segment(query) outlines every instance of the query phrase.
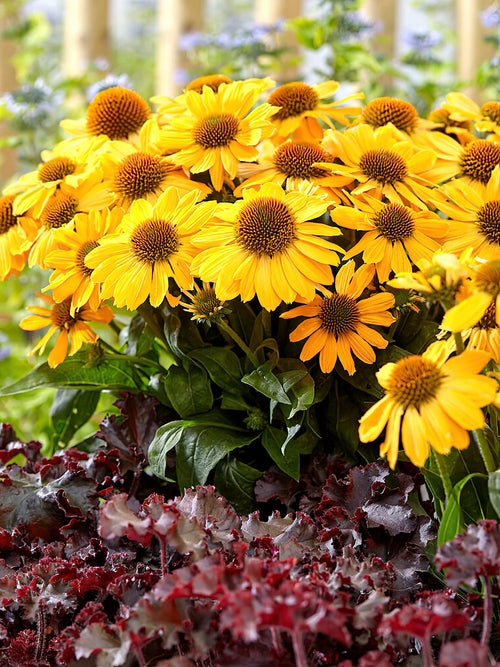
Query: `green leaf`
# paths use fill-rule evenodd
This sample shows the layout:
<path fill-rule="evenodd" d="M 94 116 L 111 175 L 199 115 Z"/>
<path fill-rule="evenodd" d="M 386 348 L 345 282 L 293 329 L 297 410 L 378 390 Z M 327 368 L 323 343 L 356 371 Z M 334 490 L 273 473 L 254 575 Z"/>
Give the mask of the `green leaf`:
<path fill-rule="evenodd" d="M 169 348 L 174 355 L 179 358 L 185 357 L 192 349 L 202 348 L 204 344 L 197 327 L 185 311 L 181 308 L 175 308 L 170 307 L 166 299 L 158 309 L 162 316 L 164 324 L 163 328 L 166 341 Z"/>
<path fill-rule="evenodd" d="M 490 501 L 499 519 L 500 519 L 500 469 L 489 474 L 488 483 L 488 488 Z"/>
<path fill-rule="evenodd" d="M 160 478 L 169 481 L 175 481 L 166 476 L 166 465 L 167 455 L 170 450 L 174 448 L 181 439 L 184 426 L 184 421 L 180 420 L 176 420 L 168 423 L 158 428 L 153 439 L 150 444 L 148 450 L 148 460 L 153 473 Z"/>
<path fill-rule="evenodd" d="M 42 387 L 47 387 L 81 389 L 137 392 L 142 390 L 143 384 L 134 362 L 127 359 L 126 355 L 119 359 L 109 358 L 106 352 L 91 346 L 82 350 L 73 356 L 69 357 L 62 363 L 55 368 L 50 368 L 48 363 L 44 363 L 34 369 L 24 377 L 10 385 L 0 389 L 0 396 L 11 395 L 25 392 Z M 99 356 L 94 357 L 96 351 Z"/>
<path fill-rule="evenodd" d="M 285 443 L 288 435 L 283 431 L 269 425 L 264 431 L 262 437 L 262 444 L 272 459 L 280 469 L 298 482 L 300 475 L 300 453 L 295 441 L 290 442 L 283 455 L 282 448 Z"/>
<path fill-rule="evenodd" d="M 279 366 L 286 371 L 277 375 L 292 401 L 292 407 L 287 417 L 291 419 L 298 411 L 307 410 L 314 403 L 315 397 L 315 384 L 304 363 L 297 359 L 280 359 Z"/>
<path fill-rule="evenodd" d="M 267 362 L 253 371 L 247 374 L 241 378 L 241 382 L 249 385 L 265 396 L 278 402 L 287 405 L 291 405 L 291 400 L 287 395 L 280 381 L 274 373 Z"/>
<path fill-rule="evenodd" d="M 186 369 L 181 366 L 171 366 L 168 371 L 163 380 L 164 389 L 171 404 L 182 419 L 186 418 L 202 413 L 207 412 L 212 408 L 213 398 L 209 379 L 206 372 L 201 368 L 194 365 L 188 365 Z"/>
<path fill-rule="evenodd" d="M 233 456 L 231 456 L 220 461 L 216 466 L 214 478 L 214 482 L 217 489 L 231 504 L 238 513 L 243 514 L 249 514 L 255 507 L 255 501 L 253 493 L 255 482 L 262 476 L 262 472 L 240 461 Z"/>
<path fill-rule="evenodd" d="M 209 474 L 219 461 L 231 451 L 248 445 L 260 436 L 258 434 L 249 432 L 237 426 L 222 413 L 215 410 L 210 413 L 207 413 L 182 422 L 183 426 L 181 434 L 176 446 L 177 462 L 177 477 L 180 490 L 198 484 L 205 484 Z"/>
<path fill-rule="evenodd" d="M 54 440 L 57 445 L 60 441 L 67 445 L 77 430 L 87 422 L 93 415 L 98 403 L 100 395 L 100 391 L 94 391 L 67 389 L 58 389 L 56 393 L 49 413 L 51 418 L 54 430 Z"/>
<path fill-rule="evenodd" d="M 201 364 L 208 373 L 212 381 L 222 389 L 231 392 L 239 391 L 242 372 L 240 362 L 236 354 L 227 348 L 215 347 L 200 348 L 191 352 L 189 356 Z"/>
<path fill-rule="evenodd" d="M 452 539 L 464 529 L 465 525 L 461 503 L 461 497 L 463 489 L 470 480 L 474 478 L 480 478 L 487 479 L 486 475 L 479 473 L 472 473 L 463 479 L 454 486 L 451 497 L 448 499 L 448 503 L 442 517 L 438 533 L 438 545 L 440 546 L 444 543 Z"/>

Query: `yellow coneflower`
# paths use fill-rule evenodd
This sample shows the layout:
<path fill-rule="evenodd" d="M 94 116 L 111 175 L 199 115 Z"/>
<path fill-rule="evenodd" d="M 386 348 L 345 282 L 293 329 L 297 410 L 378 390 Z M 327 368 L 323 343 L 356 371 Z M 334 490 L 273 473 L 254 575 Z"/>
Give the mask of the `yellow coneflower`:
<path fill-rule="evenodd" d="M 461 144 L 464 145 L 468 143 L 476 138 L 471 132 L 472 123 L 469 121 L 459 121 L 451 119 L 449 112 L 441 107 L 440 107 L 431 111 L 428 116 L 428 120 L 433 126 L 432 131 L 445 132 L 443 133 L 450 135 Z"/>
<path fill-rule="evenodd" d="M 239 197 L 244 188 L 257 186 L 270 182 L 285 186 L 289 190 L 300 190 L 309 183 L 317 186 L 315 194 L 325 194 L 331 201 L 338 202 L 347 200 L 341 188 L 351 182 L 350 178 L 334 174 L 323 166 L 318 168 L 315 163 L 330 163 L 333 170 L 335 157 L 324 150 L 320 144 L 304 142 L 286 141 L 276 147 L 270 140 L 264 149 L 257 165 L 253 163 L 242 165 L 239 171 L 239 175 L 250 175 L 234 191 L 234 195 Z"/>
<path fill-rule="evenodd" d="M 500 328 L 496 321 L 496 306 L 492 302 L 484 314 L 475 325 L 467 329 L 463 329 L 460 333 L 461 337 L 466 349 L 476 349 L 481 350 L 489 354 L 496 363 L 500 363 Z M 451 352 L 456 351 L 456 340 L 454 336 L 450 336 L 446 342 Z"/>
<path fill-rule="evenodd" d="M 362 93 L 353 95 L 334 102 L 324 102 L 323 100 L 331 98 L 338 89 L 340 84 L 336 81 L 329 80 L 317 85 L 312 86 L 300 81 L 283 84 L 273 91 L 268 100 L 270 104 L 280 108 L 271 118 L 276 127 L 278 141 L 292 134 L 295 141 L 317 142 L 323 137 L 323 130 L 318 120 L 324 121 L 329 127 L 334 127 L 333 122 L 334 120 L 345 125 L 349 124 L 348 116 L 358 116 L 361 112 L 361 108 L 356 106 L 343 106 L 345 102 L 351 99 L 364 97 Z"/>
<path fill-rule="evenodd" d="M 198 193 L 194 191 L 181 197 L 175 187 L 169 187 L 158 199 L 154 206 L 146 200 L 136 200 L 115 232 L 100 239 L 99 246 L 85 256 L 85 265 L 93 270 L 91 278 L 95 282 L 102 284 L 102 298 L 112 297 L 118 307 L 126 306 L 133 311 L 147 299 L 155 307 L 161 304 L 165 296 L 172 307 L 177 305 L 181 297 L 171 295 L 168 282 L 172 278 L 179 288 L 189 290 L 194 282 L 189 268 L 197 250 L 191 245 L 191 238 L 211 217 L 217 204 L 213 201 L 196 204 Z"/>
<path fill-rule="evenodd" d="M 464 262 L 453 254 L 440 251 L 433 254 L 432 260 L 422 260 L 422 270 L 414 273 L 404 272 L 398 273 L 396 277 L 387 282 L 387 286 L 408 290 L 415 290 L 435 302 L 447 303 L 454 300 L 455 296 L 468 275 L 468 270 Z"/>
<path fill-rule="evenodd" d="M 387 425 L 385 440 L 380 449 L 380 455 L 387 456 L 390 467 L 395 468 L 398 456 L 400 433 L 404 450 L 410 460 L 417 466 L 422 467 L 429 456 L 429 444 L 440 454 L 448 454 L 452 447 L 465 450 L 469 443 L 468 431 L 483 428 L 485 421 L 481 408 L 494 401 L 498 386 L 494 379 L 479 374 L 489 359 L 489 354 L 476 350 L 467 350 L 460 355 L 447 360 L 448 352 L 445 340 L 434 343 L 421 355 L 408 356 L 395 363 L 385 364 L 377 373 L 378 382 L 386 391 L 386 395 L 366 412 L 360 420 L 359 435 L 361 442 L 367 443 L 376 439 Z"/>
<path fill-rule="evenodd" d="M 67 119 L 61 122 L 61 126 L 72 134 L 89 137 L 103 135 L 112 140 L 132 141 L 143 125 L 151 116 L 151 111 L 147 101 L 134 91 L 119 86 L 108 88 L 97 94 L 88 107 L 85 119 L 76 121 Z"/>
<path fill-rule="evenodd" d="M 373 99 L 365 106 L 359 119 L 360 122 L 366 123 L 375 128 L 390 125 L 399 130 L 402 138 L 413 132 L 432 128 L 433 124 L 420 117 L 415 107 L 410 103 L 404 100 L 393 97 L 384 96 Z"/>
<path fill-rule="evenodd" d="M 77 187 L 89 174 L 95 167 L 95 154 L 106 140 L 105 137 L 96 137 L 89 140 L 67 140 L 60 142 L 50 151 L 42 151 L 42 162 L 36 170 L 25 174 L 5 189 L 5 194 L 16 194 L 15 209 L 17 215 L 29 210 L 34 219 L 39 217 L 48 201 L 57 191 L 63 182 L 71 187 Z"/>
<path fill-rule="evenodd" d="M 57 247 L 53 231 L 72 223 L 76 213 L 100 209 L 112 204 L 114 198 L 102 180 L 102 170 L 96 167 L 81 183 L 74 188 L 63 182 L 46 203 L 40 215 L 40 221 L 41 225 L 29 254 L 28 262 L 30 267 L 37 263 L 41 268 L 47 268 L 46 263 L 47 254 Z M 18 201 L 14 200 L 14 209 Z"/>
<path fill-rule="evenodd" d="M 417 149 L 411 141 L 399 141 L 391 127 L 386 126 L 375 129 L 364 123 L 344 132 L 327 131 L 323 145 L 326 150 L 335 155 L 342 164 L 337 164 L 334 173 L 350 177 L 354 187 L 353 195 L 368 193 L 380 198 L 383 194 L 392 202 L 402 204 L 410 203 L 420 208 L 425 207 L 423 203 L 429 199 L 432 187 L 437 182 L 433 176 L 432 167 L 435 161 L 435 155 L 432 151 Z"/>
<path fill-rule="evenodd" d="M 338 359 L 346 371 L 351 375 L 356 371 L 352 354 L 367 364 L 374 363 L 376 358 L 373 346 L 382 349 L 388 346 L 388 340 L 367 324 L 389 326 L 395 319 L 388 310 L 394 305 L 394 296 L 386 292 L 360 299 L 363 292 L 369 285 L 374 275 L 373 266 L 365 265 L 356 271 L 352 260 L 341 267 L 335 279 L 335 293 L 324 290 L 324 296 L 316 295 L 310 303 L 296 307 L 282 314 L 281 318 L 290 319 L 301 315 L 307 317 L 290 335 L 290 340 L 294 342 L 307 338 L 300 354 L 301 360 L 306 361 L 319 354 L 320 369 L 327 374 L 332 371 Z"/>
<path fill-rule="evenodd" d="M 333 221 L 338 225 L 365 232 L 363 236 L 346 254 L 344 259 L 349 259 L 362 252 L 364 262 L 375 264 L 378 277 L 381 282 L 385 282 L 391 273 L 411 272 L 411 263 L 420 266 L 422 259 L 430 261 L 434 252 L 440 248 L 440 242 L 448 230 L 448 223 L 429 210 L 416 210 L 398 203 L 384 203 L 366 194 L 364 198 L 350 196 L 356 208 L 345 206 L 336 206 L 330 213 Z"/>
<path fill-rule="evenodd" d="M 97 310 L 101 301 L 101 292 L 100 285 L 91 280 L 92 270 L 85 265 L 85 258 L 94 249 L 98 247 L 101 238 L 114 232 L 124 216 L 123 209 L 116 207 L 110 211 L 106 209 L 76 214 L 73 225 L 55 231 L 54 236 L 58 249 L 54 250 L 47 255 L 46 262 L 47 267 L 55 269 L 50 277 L 49 284 L 43 291 L 51 289 L 55 302 L 62 302 L 69 298 L 71 302 L 70 313 L 73 317 L 75 309 L 82 308 L 86 303 L 91 310 Z"/>
<path fill-rule="evenodd" d="M 250 301 L 256 294 L 263 308 L 273 310 L 283 301 L 290 303 L 300 296 L 310 300 L 314 297 L 316 284 L 327 285 L 333 281 L 331 266 L 339 263 L 338 252 L 343 252 L 340 247 L 321 237 L 341 234 L 338 228 L 311 221 L 325 213 L 329 203 L 324 198 L 297 192 L 286 193 L 279 185 L 267 183 L 258 190 L 249 187 L 243 191 L 243 199 L 230 204 L 219 204 L 213 221 L 193 238 L 193 243 L 202 250 L 193 261 L 192 268 L 193 274 L 208 282 L 214 282 L 217 296 L 222 299 L 230 299 L 239 295 L 243 301 Z"/>
<path fill-rule="evenodd" d="M 14 215 L 13 210 L 14 195 L 0 196 L 0 280 L 6 280 L 11 274 L 18 275 L 25 265 L 28 252 L 38 231 L 38 224 L 29 216 L 18 216 Z"/>
<path fill-rule="evenodd" d="M 160 131 L 155 120 L 150 120 L 143 124 L 139 134 L 139 145 L 135 146 L 123 141 L 114 141 L 107 144 L 101 160 L 105 183 L 114 197 L 114 203 L 127 210 L 134 200 L 145 199 L 154 205 L 160 195 L 170 186 L 175 186 L 182 195 L 192 191 L 198 191 L 202 197 L 206 197 L 212 190 L 207 185 L 190 180 L 181 168 L 174 164 L 169 157 L 164 156 L 157 147 L 160 136 Z"/>
<path fill-rule="evenodd" d="M 443 247 L 444 251 L 458 254 L 469 248 L 474 256 L 487 260 L 500 257 L 500 167 L 496 166 L 486 186 L 478 182 L 472 186 L 466 183 L 454 181 L 440 188 L 440 196 L 435 201 L 435 205 L 450 218 L 449 231 L 446 242 Z"/>
<path fill-rule="evenodd" d="M 194 285 L 195 293 L 183 291 L 184 295 L 192 302 L 188 304 L 181 301 L 182 307 L 192 315 L 191 320 L 209 323 L 218 319 L 221 314 L 225 312 L 225 302 L 217 297 L 213 286 L 208 283 L 203 282 L 201 289 L 195 281 Z"/>
<path fill-rule="evenodd" d="M 27 309 L 35 314 L 26 317 L 20 323 L 20 327 L 25 330 L 32 331 L 50 327 L 47 332 L 30 353 L 29 357 L 39 350 L 40 356 L 44 352 L 47 344 L 51 337 L 58 332 L 56 342 L 48 357 L 49 366 L 53 368 L 63 362 L 68 353 L 68 337 L 70 347 L 69 352 L 70 356 L 76 353 L 84 343 L 95 343 L 99 337 L 86 322 L 92 321 L 104 323 L 109 323 L 113 318 L 113 313 L 110 307 L 103 307 L 96 309 L 91 309 L 86 305 L 80 308 L 71 315 L 71 297 L 61 303 L 57 303 L 48 295 L 38 295 L 45 300 L 50 307 L 31 306 Z"/>
<path fill-rule="evenodd" d="M 459 92 L 451 92 L 446 96 L 446 100 L 441 107 L 450 113 L 450 119 L 460 122 L 468 121 L 474 123 L 475 127 L 478 132 L 492 132 L 500 135 L 500 102 L 496 101 L 488 101 L 480 107 L 479 105 L 463 93 Z"/>
<path fill-rule="evenodd" d="M 173 162 L 188 169 L 193 173 L 209 172 L 212 183 L 216 190 L 221 190 L 225 178 L 234 179 L 238 171 L 239 161 L 252 161 L 258 157 L 257 145 L 261 140 L 269 137 L 274 132 L 274 127 L 268 118 L 277 110 L 266 102 L 251 110 L 260 93 L 260 87 L 244 82 L 234 82 L 230 84 L 221 84 L 216 94 L 209 86 L 204 86 L 201 94 L 194 91 L 185 92 L 186 112 L 177 114 L 171 117 L 168 125 L 163 127 L 158 147 L 166 153 L 171 153 L 170 158 Z"/>

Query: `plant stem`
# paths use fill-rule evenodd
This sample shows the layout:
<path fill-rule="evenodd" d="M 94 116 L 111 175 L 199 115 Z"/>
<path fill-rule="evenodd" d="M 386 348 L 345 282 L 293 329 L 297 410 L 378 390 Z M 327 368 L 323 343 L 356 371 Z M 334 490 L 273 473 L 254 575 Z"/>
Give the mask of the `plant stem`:
<path fill-rule="evenodd" d="M 222 320 L 217 321 L 217 326 L 229 336 L 240 348 L 255 367 L 258 368 L 260 364 L 258 359 L 248 346 L 243 340 L 227 323 Z"/>
<path fill-rule="evenodd" d="M 477 429 L 472 431 L 472 435 L 478 447 L 480 452 L 487 471 L 488 473 L 492 473 L 496 471 L 496 467 L 495 462 L 487 441 L 484 431 L 481 429 Z"/>
<path fill-rule="evenodd" d="M 101 345 L 110 351 L 108 358 L 112 358 L 121 360 L 125 360 L 134 362 L 140 365 L 153 366 L 157 367 L 163 371 L 165 370 L 159 363 L 152 359 L 144 357 L 140 357 L 121 353 L 114 348 L 104 340 L 100 339 Z"/>
<path fill-rule="evenodd" d="M 422 652 L 424 660 L 424 667 L 433 667 L 432 652 L 429 639 L 425 638 L 422 643 Z"/>
<path fill-rule="evenodd" d="M 451 496 L 453 492 L 453 488 L 446 464 L 445 457 L 437 451 L 433 450 L 433 452 L 439 471 L 443 485 L 446 498 L 447 502 Z"/>
<path fill-rule="evenodd" d="M 461 332 L 457 332 L 455 333 L 454 334 L 454 338 L 456 346 L 457 353 L 459 354 L 464 351 L 464 345 L 463 340 L 461 334 Z"/>
<path fill-rule="evenodd" d="M 308 667 L 307 658 L 304 648 L 302 640 L 300 634 L 296 630 L 291 633 L 292 637 L 292 642 L 295 658 L 296 663 L 296 667 Z"/>
<path fill-rule="evenodd" d="M 483 646 L 487 646 L 490 633 L 492 616 L 493 611 L 492 606 L 491 584 L 488 576 L 482 577 L 484 586 L 484 594 L 483 617 L 483 626 L 481 639 L 481 643 Z"/>

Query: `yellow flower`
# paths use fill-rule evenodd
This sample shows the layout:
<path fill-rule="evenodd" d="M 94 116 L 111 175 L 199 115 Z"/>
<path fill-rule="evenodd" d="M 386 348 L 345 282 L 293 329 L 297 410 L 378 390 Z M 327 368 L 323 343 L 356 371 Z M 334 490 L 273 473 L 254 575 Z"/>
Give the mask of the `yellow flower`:
<path fill-rule="evenodd" d="M 354 98 L 363 98 L 364 94 L 355 94 L 337 101 L 328 103 L 322 101 L 333 96 L 341 84 L 331 80 L 312 86 L 299 81 L 284 84 L 273 91 L 268 100 L 270 104 L 281 108 L 271 117 L 276 126 L 278 139 L 287 137 L 292 134 L 295 141 L 314 142 L 320 140 L 324 133 L 318 120 L 322 120 L 330 127 L 334 127 L 333 120 L 346 125 L 350 123 L 346 116 L 355 116 L 360 114 L 362 108 L 356 107 L 341 106 L 347 101 Z"/>
<path fill-rule="evenodd" d="M 186 291 L 183 292 L 186 297 L 190 299 L 191 304 L 181 303 L 184 309 L 192 314 L 191 320 L 210 323 L 212 321 L 216 321 L 224 311 L 224 302 L 217 298 L 214 287 L 204 281 L 201 289 L 195 281 L 194 286 L 195 290 L 194 294 Z"/>
<path fill-rule="evenodd" d="M 465 450 L 469 443 L 468 431 L 483 428 L 485 421 L 481 408 L 494 401 L 498 385 L 494 379 L 479 374 L 489 359 L 489 354 L 476 350 L 467 350 L 460 355 L 447 360 L 447 350 L 445 341 L 434 342 L 422 355 L 407 356 L 396 363 L 385 364 L 377 373 L 377 379 L 386 392 L 385 396 L 368 410 L 360 420 L 359 435 L 361 442 L 370 442 L 376 439 L 387 425 L 385 440 L 380 447 L 380 455 L 387 456 L 390 467 L 395 468 L 398 455 L 400 432 L 404 450 L 411 461 L 417 466 L 422 467 L 429 456 L 429 444 L 440 454 L 448 454 L 452 447 Z"/>
<path fill-rule="evenodd" d="M 471 132 L 472 123 L 468 120 L 462 121 L 453 120 L 450 116 L 449 112 L 441 107 L 440 107 L 431 111 L 428 116 L 428 120 L 433 126 L 432 130 L 439 132 L 443 132 L 449 135 L 452 135 L 460 144 L 465 145 L 476 138 Z"/>
<path fill-rule="evenodd" d="M 480 107 L 478 104 L 461 92 L 451 92 L 446 97 L 446 102 L 442 104 L 442 108 L 449 112 L 451 119 L 459 122 L 472 121 L 475 125 L 477 132 L 493 132 L 500 135 L 500 103 L 496 101 L 488 101 Z"/>
<path fill-rule="evenodd" d="M 93 170 L 95 166 L 95 154 L 107 139 L 102 136 L 90 139 L 70 140 L 59 142 L 52 151 L 42 151 L 42 162 L 37 169 L 21 176 L 19 180 L 8 187 L 4 192 L 17 194 L 15 205 L 15 213 L 19 214 L 29 210 L 33 217 L 38 218 L 51 197 L 56 194 L 62 183 L 66 184 L 71 187 L 77 187 Z"/>
<path fill-rule="evenodd" d="M 166 153 L 174 153 L 169 157 L 174 163 L 190 169 L 191 173 L 199 173 L 209 171 L 212 183 L 216 190 L 221 190 L 226 177 L 233 180 L 237 173 L 239 162 L 253 161 L 259 156 L 256 146 L 261 140 L 270 136 L 275 129 L 268 118 L 277 110 L 267 103 L 261 105 L 250 111 L 260 93 L 260 87 L 243 82 L 235 82 L 230 84 L 221 84 L 216 94 L 209 86 L 204 86 L 202 92 L 189 91 L 185 93 L 185 101 L 188 111 L 170 117 L 168 125 L 163 127 L 158 147 Z"/>
<path fill-rule="evenodd" d="M 375 129 L 365 124 L 361 124 L 342 133 L 337 131 L 327 131 L 323 145 L 326 150 L 335 155 L 343 164 L 337 164 L 334 173 L 350 177 L 354 185 L 353 194 L 369 193 L 380 198 L 383 194 L 393 203 L 405 204 L 411 203 L 420 208 L 424 207 L 423 202 L 428 200 L 431 192 L 430 187 L 434 185 L 432 167 L 436 159 L 433 151 L 417 149 L 411 141 L 399 141 L 390 125 Z"/>
<path fill-rule="evenodd" d="M 408 134 L 430 127 L 434 124 L 420 118 L 416 109 L 413 105 L 406 101 L 398 98 L 384 96 L 373 99 L 365 106 L 359 119 L 361 122 L 366 123 L 375 128 L 391 124 L 395 129 L 399 131 L 402 139 Z"/>
<path fill-rule="evenodd" d="M 413 290 L 426 295 L 436 302 L 445 302 L 453 300 L 463 281 L 468 276 L 468 270 L 463 261 L 452 254 L 439 251 L 433 254 L 432 261 L 422 260 L 422 271 L 414 273 L 403 272 L 387 282 L 388 286 L 400 289 Z"/>
<path fill-rule="evenodd" d="M 338 252 L 343 252 L 340 247 L 321 237 L 341 234 L 338 228 L 310 221 L 325 213 L 329 203 L 323 198 L 298 192 L 287 193 L 278 185 L 269 182 L 257 190 L 250 188 L 243 190 L 243 199 L 229 204 L 219 204 L 213 221 L 194 237 L 193 243 L 202 250 L 194 260 L 192 267 L 193 274 L 208 282 L 214 282 L 217 296 L 221 299 L 231 299 L 239 295 L 243 301 L 250 301 L 256 294 L 263 308 L 273 310 L 283 301 L 290 303 L 300 296 L 312 301 L 317 285 L 329 285 L 333 279 L 331 266 L 339 263 Z"/>
<path fill-rule="evenodd" d="M 151 111 L 149 105 L 140 95 L 133 91 L 122 87 L 110 87 L 97 94 L 88 107 L 85 119 L 76 121 L 67 119 L 60 122 L 62 128 L 75 135 L 90 137 L 104 135 L 112 140 L 133 141 L 142 126 L 151 116 Z"/>
<path fill-rule="evenodd" d="M 471 263 L 469 270 L 471 280 L 464 283 L 461 288 L 461 294 L 456 295 L 461 302 L 446 312 L 441 325 L 442 329 L 456 333 L 470 328 L 477 324 L 486 314 L 492 304 L 495 308 L 495 324 L 500 325 L 500 258 L 492 261 Z"/>
<path fill-rule="evenodd" d="M 440 189 L 440 197 L 435 200 L 435 205 L 450 218 L 448 237 L 443 247 L 444 251 L 458 254 L 470 247 L 474 256 L 484 259 L 493 259 L 500 256 L 500 167 L 496 166 L 486 186 L 477 181 L 473 186 L 460 181 L 453 181 Z M 447 202 L 442 197 L 446 196 Z"/>
<path fill-rule="evenodd" d="M 150 202 L 140 199 L 135 201 L 114 234 L 101 238 L 99 247 L 89 252 L 85 259 L 85 265 L 93 270 L 92 281 L 102 284 L 102 298 L 113 297 L 116 305 L 134 310 L 148 298 L 154 307 L 160 305 L 165 297 L 172 306 L 177 305 L 180 299 L 169 292 L 169 279 L 173 279 L 180 289 L 191 289 L 193 281 L 190 271 L 191 261 L 197 250 L 191 245 L 191 238 L 211 217 L 217 204 L 213 201 L 196 204 L 198 194 L 195 190 L 181 197 L 175 187 L 169 187 L 158 199 L 154 207 Z"/>
<path fill-rule="evenodd" d="M 46 203 L 40 215 L 40 221 L 41 225 L 29 254 L 28 262 L 30 267 L 37 263 L 41 268 L 47 268 L 46 259 L 49 252 L 56 248 L 56 239 L 54 235 L 54 231 L 72 223 L 75 215 L 80 212 L 87 212 L 91 210 L 98 210 L 111 204 L 113 200 L 113 196 L 102 181 L 102 170 L 96 168 L 80 183 L 75 188 L 63 182 Z M 13 202 L 15 209 L 17 200 Z"/>
<path fill-rule="evenodd" d="M 124 212 L 121 208 L 116 207 L 110 211 L 108 209 L 77 214 L 74 219 L 74 224 L 55 231 L 54 235 L 58 248 L 47 255 L 46 264 L 49 268 L 55 269 L 50 277 L 49 284 L 43 291 L 51 289 L 55 302 L 61 302 L 71 298 L 70 314 L 74 316 L 75 310 L 87 304 L 91 310 L 97 310 L 101 301 L 101 292 L 99 284 L 93 282 L 90 278 L 92 271 L 85 264 L 85 257 L 94 249 L 98 247 L 101 238 L 114 232 L 116 228 L 122 219 Z"/>
<path fill-rule="evenodd" d="M 160 131 L 155 120 L 149 120 L 144 123 L 139 134 L 139 147 L 123 141 L 116 141 L 108 142 L 104 148 L 101 163 L 104 174 L 104 182 L 114 196 L 114 203 L 128 210 L 133 200 L 144 199 L 153 204 L 167 187 L 175 186 L 182 195 L 192 191 L 197 191 L 204 197 L 211 193 L 211 188 L 201 183 L 191 181 L 184 171 L 172 162 L 170 158 L 163 155 L 157 147 L 160 136 Z"/>
<path fill-rule="evenodd" d="M 475 325 L 467 329 L 461 330 L 461 337 L 465 345 L 466 349 L 476 349 L 485 351 L 496 363 L 500 363 L 500 328 L 496 322 L 496 308 L 494 303 L 491 303 L 484 314 Z M 456 341 L 454 336 L 450 336 L 446 342 L 449 348 L 450 352 L 456 351 Z"/>
<path fill-rule="evenodd" d="M 13 210 L 14 195 L 0 196 L 0 280 L 5 280 L 11 275 L 18 275 L 25 265 L 28 252 L 38 231 L 38 227 L 34 219 L 28 216 L 18 216 L 14 215 Z"/>
<path fill-rule="evenodd" d="M 28 310 L 36 314 L 25 317 L 19 324 L 22 329 L 30 331 L 37 330 L 50 326 L 47 332 L 30 353 L 29 357 L 37 351 L 41 355 L 51 337 L 58 332 L 56 342 L 48 357 L 49 366 L 53 368 L 60 364 L 66 357 L 68 353 L 68 336 L 70 345 L 69 356 L 75 354 L 81 347 L 83 343 L 95 343 L 99 336 L 86 324 L 89 320 L 108 324 L 113 318 L 113 312 L 108 306 L 97 309 L 90 309 L 87 304 L 70 315 L 71 297 L 60 303 L 55 303 L 51 297 L 46 295 L 40 295 L 50 306 L 49 308 L 34 306 L 28 307 Z"/>
<path fill-rule="evenodd" d="M 330 170 L 334 168 L 334 156 L 324 150 L 320 144 L 314 143 L 291 141 L 286 141 L 277 147 L 270 140 L 264 148 L 258 164 L 253 163 L 241 165 L 239 175 L 250 176 L 234 190 L 234 195 L 240 197 L 244 188 L 257 186 L 270 182 L 282 185 L 288 190 L 300 190 L 306 185 L 311 183 L 317 186 L 315 194 L 324 194 L 332 201 L 338 202 L 347 200 L 341 188 L 351 182 L 350 178 L 332 174 Z M 331 164 L 331 169 L 315 166 L 318 162 Z"/>
<path fill-rule="evenodd" d="M 473 186 L 478 183 L 486 185 L 495 167 L 500 164 L 500 145 L 488 139 L 480 139 L 474 138 L 463 145 L 446 134 L 439 132 L 419 132 L 414 135 L 413 140 L 416 145 L 424 149 L 430 149 L 436 154 L 437 160 L 431 171 L 439 183 L 455 178 Z"/>
<path fill-rule="evenodd" d="M 431 261 L 433 252 L 440 248 L 439 242 L 448 230 L 448 223 L 442 220 L 435 214 L 427 210 L 416 211 L 399 203 L 384 203 L 367 195 L 363 198 L 351 196 L 352 202 L 357 208 L 338 206 L 331 210 L 332 220 L 337 224 L 348 228 L 366 232 L 358 243 L 347 252 L 344 259 L 349 259 L 363 251 L 363 262 L 375 264 L 379 281 L 384 282 L 388 279 L 391 270 L 398 273 L 411 271 L 411 262 L 420 267 L 422 259 Z"/>
<path fill-rule="evenodd" d="M 310 303 L 296 307 L 282 314 L 281 317 L 287 319 L 302 315 L 307 317 L 290 335 L 290 340 L 294 342 L 307 338 L 299 358 L 306 361 L 319 353 L 320 369 L 327 374 L 332 371 L 338 359 L 346 371 L 351 375 L 356 371 L 352 354 L 368 365 L 376 361 L 373 346 L 382 349 L 388 346 L 388 340 L 366 324 L 389 326 L 395 319 L 387 309 L 394 305 L 394 295 L 387 293 L 379 293 L 364 299 L 359 298 L 374 276 L 374 267 L 366 264 L 355 272 L 354 262 L 350 261 L 339 270 L 335 280 L 335 292 L 331 293 L 325 290 L 325 296 L 316 295 Z"/>

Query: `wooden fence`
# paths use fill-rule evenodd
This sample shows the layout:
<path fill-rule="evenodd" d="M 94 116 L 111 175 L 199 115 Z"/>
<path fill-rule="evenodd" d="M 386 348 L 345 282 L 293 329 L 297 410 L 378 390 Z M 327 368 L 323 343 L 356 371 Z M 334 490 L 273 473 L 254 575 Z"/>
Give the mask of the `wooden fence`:
<path fill-rule="evenodd" d="M 64 0 L 64 25 L 63 72 L 69 76 L 81 75 L 88 63 L 100 58 L 109 60 L 110 42 L 111 0 Z M 156 0 L 156 15 L 157 35 L 155 84 L 157 93 L 174 96 L 181 91 L 174 75 L 186 55 L 179 50 L 179 36 L 192 31 L 203 31 L 206 14 L 205 0 Z M 480 12 L 491 5 L 492 0 L 455 0 L 454 7 L 458 44 L 456 63 L 458 77 L 464 81 L 471 80 L 479 64 L 491 56 L 492 48 L 482 40 L 484 31 L 480 21 Z M 364 0 L 363 13 L 370 19 L 384 26 L 383 34 L 372 37 L 378 51 L 390 57 L 394 55 L 397 43 L 398 13 L 406 0 Z M 256 23 L 271 25 L 280 19 L 288 19 L 307 14 L 312 0 L 254 0 L 254 18 Z M 15 44 L 0 36 L 0 93 L 16 88 L 15 74 L 10 60 Z M 0 182 L 4 182 L 15 170 L 15 160 L 13 155 L 5 155 L 0 164 Z M 285 72 L 275 73 L 282 81 L 300 77 L 300 72 L 289 67 Z M 285 33 L 282 38 L 289 47 L 299 50 L 292 34 Z M 0 30 L 6 26 L 11 18 L 8 12 L 0 12 Z M 10 1 L 9 6 L 15 8 L 18 3 Z M 0 126 L 0 132 L 7 132 L 6 128 Z"/>

